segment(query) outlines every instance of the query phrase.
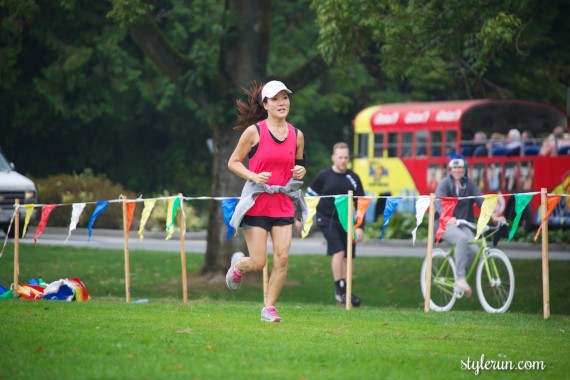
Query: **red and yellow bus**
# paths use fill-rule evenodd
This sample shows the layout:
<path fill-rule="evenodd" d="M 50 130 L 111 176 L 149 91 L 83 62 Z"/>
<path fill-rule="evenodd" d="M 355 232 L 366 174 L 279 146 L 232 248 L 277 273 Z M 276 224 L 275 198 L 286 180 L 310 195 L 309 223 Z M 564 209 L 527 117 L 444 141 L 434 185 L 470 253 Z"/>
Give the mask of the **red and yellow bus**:
<path fill-rule="evenodd" d="M 513 100 L 487 100 L 480 100 L 396 103 L 379 105 L 367 108 L 358 113 L 353 122 L 355 135 L 353 169 L 360 177 L 368 195 L 381 195 L 404 196 L 399 207 L 399 211 L 413 211 L 415 203 L 414 196 L 428 194 L 435 191 L 438 183 L 447 171 L 448 156 L 459 153 L 466 157 L 468 164 L 468 174 L 480 187 L 484 193 L 510 194 L 520 192 L 535 192 L 544 187 L 551 193 L 570 193 L 570 154 L 564 148 L 560 148 L 560 154 L 553 156 L 540 155 L 540 146 L 556 126 L 561 126 L 568 133 L 568 115 L 557 107 L 533 101 Z M 509 150 L 492 141 L 492 137 L 503 138 L 513 129 L 534 137 L 523 141 L 518 149 Z M 561 226 L 570 223 L 570 204 L 567 197 L 562 197 L 561 202 L 549 220 L 550 225 Z M 521 221 L 529 229 L 540 222 L 540 196 L 534 196 Z M 514 212 L 513 197 L 505 196 L 502 208 L 507 217 L 512 217 Z M 486 143 L 475 145 L 474 139 L 476 132 L 483 132 L 487 137 Z M 379 215 L 372 206 L 367 218 L 374 219 Z"/>

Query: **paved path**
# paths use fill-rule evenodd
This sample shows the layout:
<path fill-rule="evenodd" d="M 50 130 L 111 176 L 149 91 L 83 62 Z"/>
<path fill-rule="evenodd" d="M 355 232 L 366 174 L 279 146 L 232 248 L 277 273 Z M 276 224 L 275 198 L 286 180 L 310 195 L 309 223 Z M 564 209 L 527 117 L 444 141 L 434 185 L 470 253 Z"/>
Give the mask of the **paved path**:
<path fill-rule="evenodd" d="M 94 229 L 90 241 L 87 240 L 87 229 L 76 229 L 66 243 L 68 228 L 52 227 L 47 227 L 44 232 L 39 238 L 37 244 L 42 245 L 84 247 L 123 250 L 124 242 L 122 230 Z M 418 241 L 414 247 L 411 239 L 408 240 L 367 240 L 357 245 L 356 252 L 358 256 L 396 257 L 424 257 L 426 253 L 426 241 Z M 170 240 L 165 240 L 165 233 L 159 232 L 145 232 L 144 239 L 139 241 L 137 233 L 133 231 L 129 237 L 129 250 L 151 250 L 173 252 L 180 252 L 180 240 L 177 232 Z M 291 249 L 291 254 L 326 254 L 326 243 L 320 232 L 314 232 L 305 239 L 294 236 Z M 534 244 L 518 243 L 502 241 L 499 246 L 510 258 L 525 259 L 541 259 L 541 243 Z M 204 253 L 206 249 L 206 231 L 187 232 L 185 236 L 185 248 L 187 253 Z M 549 260 L 570 260 L 570 250 L 565 246 L 551 245 L 549 249 Z M 33 234 L 29 233 L 27 237 L 21 240 L 21 244 L 33 244 Z M 270 242 L 268 247 L 271 254 L 272 250 Z"/>

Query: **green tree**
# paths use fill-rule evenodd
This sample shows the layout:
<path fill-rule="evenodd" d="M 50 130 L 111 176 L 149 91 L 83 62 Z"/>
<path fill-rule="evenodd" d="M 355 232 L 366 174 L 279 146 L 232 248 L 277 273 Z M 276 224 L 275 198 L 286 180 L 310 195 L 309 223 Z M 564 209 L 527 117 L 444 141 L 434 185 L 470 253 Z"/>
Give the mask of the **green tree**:
<path fill-rule="evenodd" d="M 272 26 L 272 4 L 268 1 L 231 0 L 227 1 L 197 1 L 189 3 L 169 2 L 158 3 L 133 0 L 114 0 L 109 16 L 127 29 L 131 37 L 148 58 L 185 94 L 197 105 L 197 115 L 209 129 L 213 136 L 212 173 L 211 193 L 220 196 L 230 196 L 239 194 L 243 180 L 228 172 L 227 161 L 239 137 L 238 133 L 231 133 L 230 127 L 235 123 L 235 101 L 240 95 L 240 88 L 249 86 L 252 80 L 282 79 L 293 89 L 302 89 L 327 68 L 319 55 L 315 53 L 303 56 L 301 49 L 291 49 L 292 55 L 279 54 L 272 73 L 270 68 L 269 56 Z M 210 206 L 206 256 L 202 274 L 219 273 L 226 269 L 230 253 L 244 244 L 241 240 L 235 239 L 224 241 L 226 231 L 219 202 L 211 202 Z M 179 41 L 172 32 L 187 33 L 188 37 Z"/>
<path fill-rule="evenodd" d="M 568 5 L 559 2 L 531 0 L 512 0 L 497 2 L 482 0 L 466 2 L 459 0 L 438 1 L 434 0 L 416 2 L 360 0 L 320 0 L 312 2 L 317 14 L 317 23 L 320 29 L 318 49 L 328 63 L 341 62 L 349 57 L 360 56 L 371 73 L 382 72 L 387 78 L 401 82 L 404 89 L 416 99 L 423 100 L 432 98 L 447 99 L 457 98 L 512 97 L 538 99 L 563 106 L 570 71 L 569 66 L 570 56 L 564 42 L 570 37 L 567 19 L 570 14 Z"/>

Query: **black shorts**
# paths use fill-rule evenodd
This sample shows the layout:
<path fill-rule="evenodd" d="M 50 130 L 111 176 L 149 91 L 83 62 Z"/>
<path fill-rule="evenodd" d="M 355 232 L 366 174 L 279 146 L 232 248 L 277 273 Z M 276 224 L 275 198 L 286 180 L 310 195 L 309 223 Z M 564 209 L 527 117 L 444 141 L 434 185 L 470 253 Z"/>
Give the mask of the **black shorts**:
<path fill-rule="evenodd" d="M 346 258 L 347 256 L 347 234 L 339 223 L 334 222 L 324 225 L 319 225 L 319 228 L 323 234 L 327 242 L 327 255 L 333 255 L 343 250 Z M 352 257 L 355 257 L 355 253 L 356 247 L 353 242 L 352 249 Z"/>
<path fill-rule="evenodd" d="M 240 226 L 245 229 L 253 227 L 259 227 L 271 232 L 272 227 L 276 226 L 280 226 L 291 225 L 295 222 L 293 217 L 273 217 L 257 216 L 253 216 L 245 215 L 242 220 Z"/>

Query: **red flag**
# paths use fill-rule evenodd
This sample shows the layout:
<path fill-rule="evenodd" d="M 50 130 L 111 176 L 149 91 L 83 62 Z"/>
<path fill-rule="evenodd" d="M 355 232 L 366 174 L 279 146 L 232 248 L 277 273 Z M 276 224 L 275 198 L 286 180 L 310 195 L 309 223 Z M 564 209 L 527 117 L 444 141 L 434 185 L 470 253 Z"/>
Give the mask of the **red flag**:
<path fill-rule="evenodd" d="M 544 224 L 552 213 L 554 209 L 560 200 L 561 196 L 562 195 L 547 195 L 547 211 L 545 215 L 542 220 L 541 224 L 538 229 L 533 240 L 536 241 L 539 234 Z"/>
<path fill-rule="evenodd" d="M 442 213 L 439 219 L 439 225 L 438 229 L 436 233 L 436 243 L 440 243 L 439 242 L 446 228 L 449 219 L 453 216 L 453 212 L 459 199 L 454 197 L 441 197 L 442 205 Z"/>
<path fill-rule="evenodd" d="M 36 244 L 38 238 L 41 234 L 46 226 L 49 218 L 50 213 L 51 215 L 52 210 L 58 206 L 57 204 L 52 204 L 50 205 L 44 205 L 42 208 L 42 213 L 40 222 L 36 229 L 36 232 L 34 238 L 34 244 Z"/>
<path fill-rule="evenodd" d="M 127 213 L 127 231 L 130 231 L 130 229 L 136 206 L 136 202 L 134 201 L 127 201 L 126 205 Z"/>
<path fill-rule="evenodd" d="M 355 229 L 359 227 L 363 222 L 365 214 L 371 202 L 371 200 L 372 199 L 361 196 L 357 197 L 358 201 L 357 203 L 356 218 L 356 222 L 354 226 Z"/>

